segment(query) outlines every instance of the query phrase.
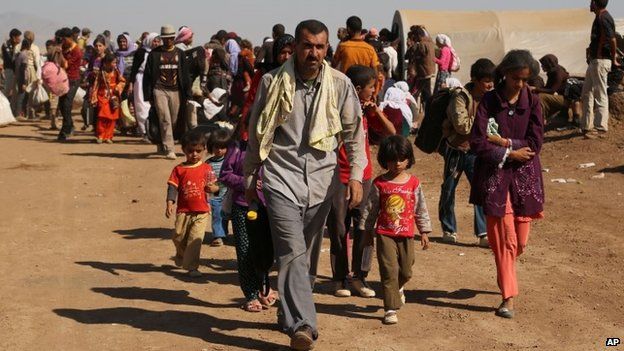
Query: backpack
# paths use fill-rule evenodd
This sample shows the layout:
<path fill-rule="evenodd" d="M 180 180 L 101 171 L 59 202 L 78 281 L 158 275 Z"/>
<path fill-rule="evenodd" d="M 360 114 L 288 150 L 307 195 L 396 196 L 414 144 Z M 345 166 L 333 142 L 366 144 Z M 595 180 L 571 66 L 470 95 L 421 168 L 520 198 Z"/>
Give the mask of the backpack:
<path fill-rule="evenodd" d="M 452 55 L 451 68 L 450 67 L 451 72 L 456 72 L 460 70 L 461 62 L 461 61 L 454 49 L 452 50 L 451 51 Z"/>
<path fill-rule="evenodd" d="M 440 90 L 430 98 L 426 106 L 424 116 L 417 134 L 415 141 L 415 145 L 422 151 L 428 154 L 438 151 L 440 145 L 443 138 L 442 124 L 447 117 L 447 108 L 451 99 L 453 90 L 446 88 Z"/>
<path fill-rule="evenodd" d="M 69 92 L 69 83 L 66 71 L 55 63 L 50 61 L 44 63 L 42 70 L 42 79 L 44 87 L 57 96 L 63 96 Z"/>
<path fill-rule="evenodd" d="M 565 83 L 565 87 L 564 96 L 567 100 L 572 101 L 576 101 L 580 100 L 582 94 L 582 90 L 584 82 L 576 78 L 568 78 Z"/>

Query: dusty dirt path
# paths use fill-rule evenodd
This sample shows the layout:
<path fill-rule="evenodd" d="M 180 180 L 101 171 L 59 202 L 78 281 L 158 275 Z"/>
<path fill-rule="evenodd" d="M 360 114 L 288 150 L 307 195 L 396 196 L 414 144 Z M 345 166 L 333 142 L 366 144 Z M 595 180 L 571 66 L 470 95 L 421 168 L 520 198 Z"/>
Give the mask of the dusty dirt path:
<path fill-rule="evenodd" d="M 173 247 L 169 239 L 172 222 L 164 218 L 165 181 L 174 163 L 153 155 L 154 147 L 130 138 L 119 137 L 115 145 L 95 145 L 87 134 L 79 134 L 70 144 L 53 143 L 55 133 L 45 130 L 46 122 L 0 127 L 0 212 L 2 216 L 0 255 L 2 278 L 0 286 L 0 350 L 283 350 L 289 339 L 275 328 L 275 308 L 255 315 L 239 310 L 242 295 L 238 287 L 234 247 L 202 248 L 204 277 L 194 281 L 172 266 Z M 329 241 L 325 239 L 316 297 L 320 328 L 319 350 L 602 350 L 607 337 L 624 337 L 624 223 L 624 134 L 621 126 L 606 140 L 587 141 L 573 136 L 571 132 L 549 132 L 541 160 L 550 173 L 544 174 L 547 194 L 546 219 L 535 224 L 527 253 L 519 261 L 520 294 L 515 320 L 502 320 L 492 314 L 499 301 L 492 253 L 473 246 L 471 208 L 467 203 L 467 183 L 463 180 L 458 190 L 457 207 L 461 243 L 453 246 L 435 242 L 429 251 L 417 251 L 413 280 L 407 286 L 407 304 L 400 312 L 398 326 L 381 325 L 382 305 L 381 299 L 335 298 L 330 294 Z M 442 163 L 440 157 L 418 153 L 413 173 L 422 179 L 432 219 L 436 219 Z M 550 178 L 577 178 L 582 184 L 552 184 Z M 379 295 L 377 263 L 370 278 Z M 583 162 L 596 162 L 595 168 L 581 170 L 576 167 Z M 604 168 L 606 179 L 593 180 L 589 177 Z M 435 220 L 434 238 L 440 236 L 439 223 Z"/>

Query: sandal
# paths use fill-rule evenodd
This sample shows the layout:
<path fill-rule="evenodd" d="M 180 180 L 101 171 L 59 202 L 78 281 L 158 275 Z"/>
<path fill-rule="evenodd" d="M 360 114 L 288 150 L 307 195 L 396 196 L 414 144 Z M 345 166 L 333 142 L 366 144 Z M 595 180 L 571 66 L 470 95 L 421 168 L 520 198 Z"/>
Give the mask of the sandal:
<path fill-rule="evenodd" d="M 499 317 L 510 319 L 514 318 L 514 310 L 510 309 L 506 306 L 505 302 L 503 302 L 498 308 L 495 312 L 495 315 Z"/>
<path fill-rule="evenodd" d="M 243 309 L 248 312 L 252 312 L 254 313 L 263 311 L 263 307 L 258 300 L 259 299 L 253 299 L 255 300 L 248 301 L 240 307 Z"/>
<path fill-rule="evenodd" d="M 258 300 L 264 309 L 268 309 L 275 304 L 278 299 L 278 295 L 277 291 L 271 289 L 268 295 L 269 296 L 264 296 L 261 292 L 259 295 Z"/>

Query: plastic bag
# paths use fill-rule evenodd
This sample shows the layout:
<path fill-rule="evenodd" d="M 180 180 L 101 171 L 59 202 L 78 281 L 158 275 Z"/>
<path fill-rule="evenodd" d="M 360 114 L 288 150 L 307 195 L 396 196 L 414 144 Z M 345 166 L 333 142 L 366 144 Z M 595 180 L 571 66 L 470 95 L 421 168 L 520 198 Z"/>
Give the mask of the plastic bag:
<path fill-rule="evenodd" d="M 123 125 L 127 127 L 135 126 L 136 124 L 136 118 L 134 117 L 130 111 L 129 105 L 129 101 L 126 99 L 121 102 L 121 116 Z"/>
<path fill-rule="evenodd" d="M 33 93 L 33 101 L 34 105 L 40 105 L 48 101 L 49 101 L 49 96 L 43 85 L 39 84 L 35 89 Z"/>

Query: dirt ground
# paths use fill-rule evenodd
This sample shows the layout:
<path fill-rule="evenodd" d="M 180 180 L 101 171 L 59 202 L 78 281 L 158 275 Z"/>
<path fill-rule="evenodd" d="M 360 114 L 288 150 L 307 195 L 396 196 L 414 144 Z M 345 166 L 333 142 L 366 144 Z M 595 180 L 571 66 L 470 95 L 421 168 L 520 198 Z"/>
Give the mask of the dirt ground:
<path fill-rule="evenodd" d="M 18 124 L 0 129 L 0 212 L 2 216 L 0 255 L 1 259 L 0 350 L 284 350 L 289 338 L 276 329 L 276 308 L 254 314 L 241 311 L 242 294 L 238 286 L 234 246 L 202 247 L 202 279 L 187 278 L 172 262 L 173 245 L 169 239 L 173 222 L 164 217 L 165 181 L 175 163 L 154 155 L 155 147 L 127 137 L 117 137 L 115 145 L 96 145 L 89 134 L 80 132 L 67 144 L 54 143 L 55 133 L 46 129 L 48 122 Z M 464 179 L 459 185 L 456 208 L 460 227 L 460 244 L 450 245 L 439 243 L 440 232 L 437 208 L 442 169 L 441 156 L 417 153 L 417 164 L 411 171 L 422 180 L 435 230 L 431 250 L 417 252 L 413 278 L 406 287 L 407 303 L 400 311 L 398 326 L 382 326 L 382 301 L 378 298 L 335 298 L 331 294 L 328 238 L 324 243 L 315 298 L 319 314 L 320 350 L 604 350 L 607 337 L 624 337 L 624 126 L 618 125 L 606 139 L 584 140 L 571 131 L 549 131 L 542 155 L 546 193 L 546 219 L 535 224 L 526 254 L 521 258 L 518 267 L 521 296 L 517 299 L 517 318 L 507 321 L 494 316 L 494 309 L 500 302 L 493 257 L 489 250 L 477 248 L 472 233 L 472 208 L 467 204 L 468 186 Z M 379 274 L 375 261 L 370 280 L 380 296 Z M 552 178 L 574 178 L 579 182 L 571 184 L 551 183 Z M 594 168 L 578 169 L 579 163 L 595 162 Z M 603 171 L 605 179 L 590 179 Z"/>

